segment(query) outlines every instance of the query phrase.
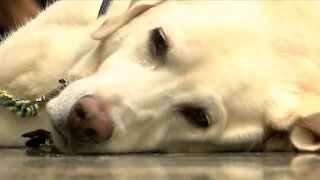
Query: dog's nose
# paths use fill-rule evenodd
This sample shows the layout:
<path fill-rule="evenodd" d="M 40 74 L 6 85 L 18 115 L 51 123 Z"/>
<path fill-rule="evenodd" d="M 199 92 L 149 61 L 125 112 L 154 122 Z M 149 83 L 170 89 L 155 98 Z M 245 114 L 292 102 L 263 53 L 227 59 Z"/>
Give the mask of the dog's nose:
<path fill-rule="evenodd" d="M 106 102 L 97 96 L 91 95 L 87 95 L 82 97 L 78 100 L 76 102 L 72 108 L 69 114 L 68 121 L 68 127 L 70 130 L 72 136 L 78 140 L 82 142 L 89 143 L 98 143 L 107 140 L 111 136 L 113 128 L 112 125 L 112 121 L 110 117 L 110 113 Z"/>

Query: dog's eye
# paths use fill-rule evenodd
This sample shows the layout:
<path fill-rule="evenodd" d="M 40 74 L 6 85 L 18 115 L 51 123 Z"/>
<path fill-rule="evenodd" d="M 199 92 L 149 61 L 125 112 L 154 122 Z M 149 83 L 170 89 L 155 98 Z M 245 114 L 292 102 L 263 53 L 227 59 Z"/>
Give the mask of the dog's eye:
<path fill-rule="evenodd" d="M 189 122 L 202 128 L 206 128 L 210 126 L 210 123 L 209 118 L 205 109 L 201 108 L 186 107 L 188 108 L 183 108 L 181 111 L 181 113 Z"/>
<path fill-rule="evenodd" d="M 156 57 L 163 56 L 166 51 L 168 46 L 166 37 L 164 33 L 162 28 L 155 28 L 157 29 L 152 30 L 151 35 L 150 46 L 150 50 L 153 56 Z"/>

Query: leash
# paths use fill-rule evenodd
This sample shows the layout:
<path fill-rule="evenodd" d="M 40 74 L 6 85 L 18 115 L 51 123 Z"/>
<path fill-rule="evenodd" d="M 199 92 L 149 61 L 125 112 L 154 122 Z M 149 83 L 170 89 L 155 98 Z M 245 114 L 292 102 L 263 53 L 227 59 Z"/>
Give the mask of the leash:
<path fill-rule="evenodd" d="M 32 100 L 24 99 L 17 99 L 16 97 L 4 90 L 0 90 L 0 104 L 7 110 L 20 117 L 26 118 L 27 117 L 34 117 L 37 115 L 40 108 L 40 105 L 45 103 L 57 96 L 59 95 L 62 90 L 66 88 L 68 84 L 66 80 L 62 79 L 60 80 L 59 81 L 60 85 L 56 88 L 48 93 L 40 97 L 33 101 Z"/>
<path fill-rule="evenodd" d="M 98 13 L 98 18 L 101 16 L 106 14 L 107 13 L 110 6 L 112 2 L 112 0 L 103 0 Z"/>
<path fill-rule="evenodd" d="M 12 95 L 7 92 L 8 91 L 3 90 L 1 91 L 0 92 L 0 102 L 2 105 L 7 110 L 20 117 L 32 117 L 36 116 L 39 109 L 39 105 L 37 104 L 33 104 L 29 106 L 25 106 L 31 102 L 30 100 L 21 99 L 17 99 Z"/>

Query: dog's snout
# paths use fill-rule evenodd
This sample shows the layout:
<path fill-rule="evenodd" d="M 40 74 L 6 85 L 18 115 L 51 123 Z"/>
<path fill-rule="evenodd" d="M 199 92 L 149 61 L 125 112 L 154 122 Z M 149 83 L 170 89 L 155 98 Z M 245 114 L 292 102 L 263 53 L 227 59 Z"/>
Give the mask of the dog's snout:
<path fill-rule="evenodd" d="M 78 100 L 76 102 L 72 108 L 69 114 L 68 121 L 68 127 L 72 136 L 78 140 L 82 142 L 89 143 L 98 143 L 109 139 L 112 134 L 113 127 L 112 126 L 112 120 L 111 120 L 109 108 L 106 101 L 97 96 L 87 95 L 82 97 Z"/>

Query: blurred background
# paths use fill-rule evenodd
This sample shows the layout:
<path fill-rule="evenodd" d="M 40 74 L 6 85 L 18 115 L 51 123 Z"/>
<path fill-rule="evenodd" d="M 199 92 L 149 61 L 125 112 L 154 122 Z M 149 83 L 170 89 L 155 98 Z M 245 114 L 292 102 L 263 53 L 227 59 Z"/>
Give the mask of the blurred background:
<path fill-rule="evenodd" d="M 1 41 L 1 36 L 3 36 L 7 33 L 13 30 L 16 30 L 18 26 L 24 25 L 27 21 L 36 17 L 40 11 L 44 9 L 48 6 L 56 1 L 57 0 L 0 0 L 0 39 Z"/>

